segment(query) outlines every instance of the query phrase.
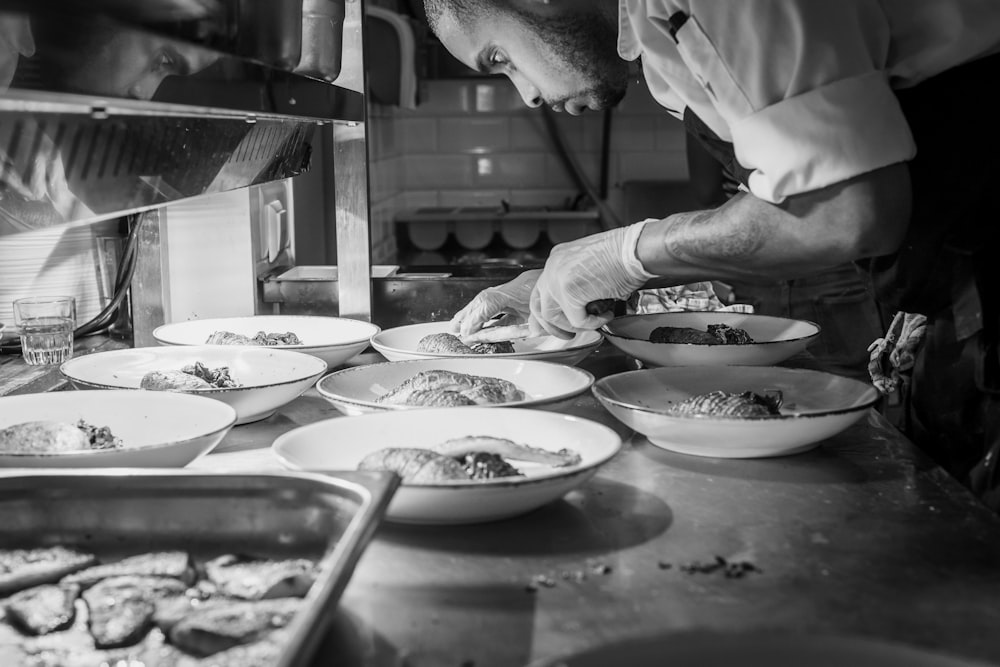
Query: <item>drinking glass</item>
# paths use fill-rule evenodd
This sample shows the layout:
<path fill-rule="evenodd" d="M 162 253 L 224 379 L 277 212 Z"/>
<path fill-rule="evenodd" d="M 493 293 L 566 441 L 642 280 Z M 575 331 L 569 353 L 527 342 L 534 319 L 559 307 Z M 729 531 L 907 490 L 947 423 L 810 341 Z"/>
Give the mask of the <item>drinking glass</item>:
<path fill-rule="evenodd" d="M 73 335 L 76 319 L 76 303 L 74 297 L 62 296 L 41 296 L 17 299 L 13 303 L 15 323 L 19 332 L 23 357 L 26 363 L 32 365 L 57 364 L 71 358 L 73 351 Z"/>

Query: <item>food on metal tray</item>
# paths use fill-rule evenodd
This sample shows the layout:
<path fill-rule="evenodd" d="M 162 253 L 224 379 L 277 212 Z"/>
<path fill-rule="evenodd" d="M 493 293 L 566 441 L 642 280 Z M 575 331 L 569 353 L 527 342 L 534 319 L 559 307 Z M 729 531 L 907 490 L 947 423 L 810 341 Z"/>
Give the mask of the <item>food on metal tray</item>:
<path fill-rule="evenodd" d="M 426 335 L 418 341 L 417 351 L 422 352 L 456 354 L 462 355 L 510 353 L 515 351 L 513 345 L 510 341 L 482 342 L 467 345 L 456 335 L 449 333 L 439 333 Z"/>
<path fill-rule="evenodd" d="M 688 327 L 676 327 L 666 326 L 656 327 L 650 334 L 650 342 L 657 343 L 681 343 L 711 345 L 738 345 L 755 343 L 754 339 L 743 329 L 729 326 L 725 324 L 709 324 L 706 331 Z"/>
<path fill-rule="evenodd" d="M 118 648 L 136 644 L 146 635 L 152 625 L 157 601 L 183 596 L 189 587 L 183 581 L 169 577 L 124 575 L 105 578 L 83 591 L 81 596 L 87 607 L 89 631 L 96 648 Z"/>
<path fill-rule="evenodd" d="M 301 603 L 298 598 L 277 598 L 268 600 L 246 601 L 236 601 L 226 604 L 197 609 L 176 623 L 170 630 L 168 636 L 172 644 L 193 655 L 204 657 L 244 644 L 260 640 L 273 630 L 285 627 L 294 617 Z"/>
<path fill-rule="evenodd" d="M 316 575 L 314 563 L 306 559 L 290 559 L 274 560 L 260 559 L 247 556 L 228 554 L 209 561 L 205 565 L 205 572 L 209 580 L 216 585 L 221 593 L 231 596 L 246 599 L 261 599 L 303 596 L 315 580 Z"/>
<path fill-rule="evenodd" d="M 140 382 L 140 389 L 176 391 L 205 390 L 221 388 L 232 388 L 243 386 L 231 377 L 229 368 L 224 366 L 212 369 L 197 360 L 194 364 L 187 365 L 178 370 L 150 371 L 143 376 Z"/>
<path fill-rule="evenodd" d="M 749 419 L 763 419 L 780 415 L 779 409 L 782 401 L 781 392 L 771 391 L 760 394 L 750 391 L 735 393 L 720 391 L 713 391 L 703 394 L 693 396 L 679 403 L 670 410 L 673 414 L 689 416 L 719 417 Z"/>
<path fill-rule="evenodd" d="M 86 588 L 108 577 L 125 576 L 159 576 L 176 578 L 189 585 L 193 583 L 196 577 L 193 561 L 187 552 L 176 550 L 143 553 L 110 563 L 97 564 L 64 577 L 63 582 L 79 584 Z"/>
<path fill-rule="evenodd" d="M 248 345 L 267 346 L 290 345 L 304 345 L 302 341 L 294 332 L 286 332 L 282 333 L 258 331 L 254 336 L 247 336 L 223 330 L 212 332 L 205 344 L 232 345 Z"/>
<path fill-rule="evenodd" d="M 524 400 L 525 393 L 513 383 L 504 379 L 443 370 L 430 370 L 420 372 L 378 398 L 375 402 L 391 405 L 435 406 L 496 404 Z"/>
<path fill-rule="evenodd" d="M 49 420 L 23 422 L 0 430 L 0 452 L 11 453 L 49 453 L 75 451 L 94 449 L 106 449 L 121 448 L 122 442 L 113 435 L 107 426 L 94 426 L 81 419 L 75 424 Z"/>
<path fill-rule="evenodd" d="M 43 549 L 0 550 L 0 582 L 7 597 L 0 601 L 8 637 L 24 637 L 14 646 L 4 643 L 4 650 L 19 649 L 21 665 L 71 665 L 132 664 L 136 659 L 147 667 L 215 666 L 269 667 L 277 663 L 288 635 L 287 630 L 315 579 L 317 562 L 305 558 L 277 559 L 228 553 L 200 563 L 185 551 L 164 551 L 139 554 L 116 561 L 98 563 L 92 554 L 62 547 Z"/>
<path fill-rule="evenodd" d="M 59 546 L 28 549 L 8 549 L 0 550 L 0 595 L 7 595 L 34 586 L 55 582 L 65 576 L 88 567 L 97 562 L 96 556 L 85 551 Z"/>
<path fill-rule="evenodd" d="M 414 484 L 429 484 L 454 481 L 477 481 L 505 477 L 524 476 L 510 461 L 544 464 L 555 467 L 561 467 L 578 464 L 582 457 L 576 452 L 564 448 L 555 452 L 514 442 L 507 439 L 488 436 L 467 436 L 448 440 L 428 448 L 385 448 L 377 450 L 364 457 L 357 467 L 361 470 L 379 470 L 395 472 L 406 482 Z"/>
<path fill-rule="evenodd" d="M 75 618 L 75 601 L 79 594 L 80 587 L 72 584 L 43 584 L 15 593 L 4 602 L 4 610 L 6 617 L 18 630 L 28 635 L 38 636 L 65 629 L 71 625 Z"/>

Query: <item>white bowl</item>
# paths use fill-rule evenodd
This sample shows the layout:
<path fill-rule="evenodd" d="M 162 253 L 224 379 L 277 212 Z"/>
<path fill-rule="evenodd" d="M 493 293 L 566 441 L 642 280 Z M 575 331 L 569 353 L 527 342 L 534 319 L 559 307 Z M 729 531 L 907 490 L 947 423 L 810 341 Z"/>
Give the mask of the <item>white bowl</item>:
<path fill-rule="evenodd" d="M 659 368 L 625 372 L 603 378 L 594 383 L 592 392 L 604 407 L 622 423 L 644 435 L 656 446 L 690 455 L 726 458 L 750 458 L 786 455 L 808 450 L 850 426 L 878 401 L 879 395 L 875 387 L 850 378 L 817 371 L 777 367 L 737 366 L 689 366 Z M 690 397 L 715 390 L 738 393 L 751 390 L 759 394 L 776 390 L 781 392 L 783 402 L 778 416 L 761 419 L 748 419 L 674 415 L 667 412 L 672 406 Z"/>
<path fill-rule="evenodd" d="M 421 406 L 390 405 L 377 402 L 378 398 L 423 371 L 442 370 L 503 379 L 513 383 L 526 394 L 524 400 L 481 406 L 486 407 L 521 407 L 538 406 L 557 402 L 582 393 L 592 386 L 595 378 L 589 372 L 570 366 L 542 361 L 490 357 L 483 358 L 461 358 L 427 359 L 387 362 L 343 369 L 322 377 L 316 386 L 317 392 L 346 415 L 356 415 L 368 412 L 394 410 L 427 409 Z"/>
<path fill-rule="evenodd" d="M 60 371 L 78 389 L 139 389 L 143 376 L 150 371 L 180 370 L 184 366 L 199 361 L 210 368 L 229 367 L 232 378 L 243 386 L 231 388 L 217 388 L 185 392 L 210 397 L 231 405 L 237 412 L 237 425 L 268 418 L 279 408 L 301 395 L 326 371 L 326 363 L 312 355 L 267 347 L 219 346 L 199 346 L 135 348 L 96 353 L 70 359 L 60 366 Z"/>
<path fill-rule="evenodd" d="M 381 412 L 364 414 L 356 417 L 328 419 L 295 429 L 278 437 L 273 444 L 273 451 L 286 467 L 297 470 L 354 470 L 365 455 L 385 447 L 430 447 L 447 439 L 472 435 L 489 435 L 548 450 L 574 449 L 582 456 L 581 462 L 575 466 L 557 467 L 517 463 L 526 478 L 446 483 L 433 485 L 401 483 L 388 508 L 386 519 L 397 522 L 419 524 L 464 524 L 497 520 L 522 514 L 554 501 L 588 480 L 621 449 L 622 441 L 615 431 L 599 423 L 553 412 L 519 408 L 495 409 L 476 407 L 463 407 Z"/>
<path fill-rule="evenodd" d="M 346 362 L 360 353 L 369 345 L 370 338 L 381 330 L 378 326 L 368 322 L 346 318 L 319 316 L 256 315 L 252 316 L 193 320 L 166 324 L 154 329 L 152 335 L 162 345 L 204 345 L 211 334 L 217 331 L 226 331 L 252 337 L 258 332 L 277 333 L 293 332 L 304 344 L 268 346 L 268 349 L 283 349 L 307 353 L 322 359 L 332 369 Z"/>
<path fill-rule="evenodd" d="M 236 411 L 229 405 L 203 397 L 171 392 L 142 392 L 123 390 L 104 391 L 61 391 L 0 397 L 0 429 L 26 422 L 48 420 L 75 424 L 81 419 L 94 426 L 108 426 L 113 435 L 121 439 L 123 448 L 53 453 L 0 453 L 0 467 L 46 468 L 53 467 L 182 467 L 214 448 L 225 436 L 236 421 Z"/>
<path fill-rule="evenodd" d="M 804 350 L 820 334 L 821 328 L 813 322 L 762 315 L 710 311 L 706 312 L 675 312 L 625 316 L 613 320 L 601 328 L 607 340 L 627 354 L 651 366 L 720 365 L 773 365 L 785 360 Z M 661 326 L 688 327 L 706 331 L 709 324 L 722 324 L 743 329 L 756 341 L 751 344 L 728 344 L 712 345 L 681 343 L 653 343 L 648 340 L 653 329 Z"/>
<path fill-rule="evenodd" d="M 603 340 L 603 336 L 597 331 L 578 332 L 574 338 L 566 340 L 547 335 L 534 338 L 513 341 L 514 352 L 488 355 L 493 358 L 526 359 L 550 361 L 570 365 L 576 365 L 597 348 Z M 431 358 L 480 358 L 487 355 L 459 355 L 444 353 L 431 353 L 418 351 L 418 342 L 427 335 L 450 332 L 450 322 L 444 321 L 401 326 L 382 331 L 372 337 L 371 345 L 389 361 Z"/>

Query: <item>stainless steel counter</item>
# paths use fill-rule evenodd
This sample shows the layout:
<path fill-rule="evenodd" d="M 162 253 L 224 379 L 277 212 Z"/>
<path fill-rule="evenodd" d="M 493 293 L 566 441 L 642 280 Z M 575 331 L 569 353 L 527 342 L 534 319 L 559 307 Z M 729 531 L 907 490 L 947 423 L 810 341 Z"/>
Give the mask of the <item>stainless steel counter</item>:
<path fill-rule="evenodd" d="M 510 667 L 635 636 L 688 631 L 804 633 L 874 637 L 1000 664 L 1000 519 L 978 505 L 971 495 L 923 456 L 876 412 L 809 453 L 776 459 L 734 460 L 697 458 L 664 451 L 621 426 L 588 394 L 567 402 L 559 409 L 616 427 L 628 440 L 622 453 L 585 486 L 558 502 L 525 516 L 495 523 L 456 527 L 382 526 L 358 565 L 315 665 L 418 666 Z M 234 428 L 216 453 L 200 460 L 198 467 L 274 466 L 266 448 L 278 434 L 322 418 L 344 418 L 312 390 L 266 421 Z M 580 365 L 599 376 L 628 369 L 626 360 L 606 345 Z M 716 556 L 757 567 L 738 578 L 690 570 L 686 565 L 714 560 Z M 377 355 L 366 355 L 355 363 L 381 361 Z"/>

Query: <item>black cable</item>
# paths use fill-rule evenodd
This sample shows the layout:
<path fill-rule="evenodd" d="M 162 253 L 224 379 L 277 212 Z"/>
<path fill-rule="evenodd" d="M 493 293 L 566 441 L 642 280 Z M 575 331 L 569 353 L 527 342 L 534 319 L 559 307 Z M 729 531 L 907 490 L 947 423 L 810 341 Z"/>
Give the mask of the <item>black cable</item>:
<path fill-rule="evenodd" d="M 128 293 L 136 265 L 138 236 L 138 231 L 141 226 L 142 216 L 134 215 L 128 217 L 130 228 L 118 267 L 111 301 L 100 312 L 89 321 L 77 327 L 74 331 L 74 337 L 80 337 L 97 334 L 107 329 L 114 323 L 121 305 Z"/>
<path fill-rule="evenodd" d="M 599 211 L 599 220 L 603 228 L 608 230 L 625 226 L 618 216 L 598 193 L 588 179 L 572 153 L 567 147 L 555 119 L 555 113 L 547 106 L 541 105 L 542 115 L 559 157 L 562 161 L 579 188 L 585 191 L 588 196 L 593 200 Z"/>

